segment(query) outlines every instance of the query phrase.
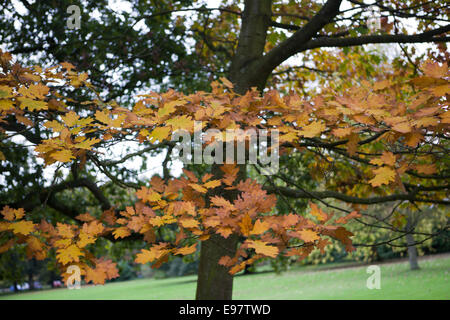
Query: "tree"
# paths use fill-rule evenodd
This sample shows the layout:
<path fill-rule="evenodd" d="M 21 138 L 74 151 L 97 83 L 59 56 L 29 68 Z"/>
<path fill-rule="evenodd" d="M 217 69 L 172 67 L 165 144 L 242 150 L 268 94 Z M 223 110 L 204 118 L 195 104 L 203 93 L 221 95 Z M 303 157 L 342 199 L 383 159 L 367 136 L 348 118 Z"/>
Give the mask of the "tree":
<path fill-rule="evenodd" d="M 44 221 L 39 229 L 45 239 L 57 245 L 63 265 L 88 259 L 82 266 L 87 278 L 101 282 L 116 275 L 111 262 L 89 258 L 84 248 L 100 235 L 133 240 L 132 230 L 152 244 L 158 235 L 151 232 L 166 224 L 177 223 L 180 233 L 175 245 L 161 244 L 144 250 L 137 258 L 140 262 L 155 261 L 158 266 L 170 253 L 187 254 L 195 250 L 195 244 L 182 237 L 186 233 L 201 241 L 200 264 L 197 291 L 197 299 L 231 299 L 232 279 L 229 266 L 234 273 L 263 256 L 273 257 L 282 252 L 289 255 L 307 255 L 312 248 L 326 246 L 326 236 L 337 238 L 351 251 L 350 234 L 341 225 L 351 218 L 359 218 L 361 214 L 351 210 L 330 225 L 331 216 L 312 203 L 311 212 L 316 221 L 294 215 L 265 215 L 275 206 L 275 198 L 268 194 L 312 200 L 339 211 L 346 210 L 327 203 L 325 199 L 332 198 L 352 204 L 360 211 L 366 205 L 398 200 L 408 202 L 413 210 L 415 202 L 447 205 L 448 186 L 443 182 L 448 176 L 448 160 L 446 152 L 448 128 L 448 111 L 445 106 L 448 92 L 448 77 L 445 44 L 450 26 L 439 26 L 448 19 L 441 3 L 379 4 L 380 10 L 395 20 L 377 34 L 368 34 L 362 15 L 367 4 L 351 0 L 351 8 L 340 10 L 341 1 L 328 0 L 324 5 L 313 2 L 289 3 L 246 0 L 241 13 L 236 7 L 220 7 L 221 15 L 212 22 L 218 24 L 214 30 L 238 30 L 236 50 L 233 41 L 210 41 L 212 36 L 205 33 L 209 25 L 194 24 L 209 48 L 198 55 L 210 63 L 216 59 L 208 52 L 231 52 L 231 63 L 222 85 L 212 82 L 212 93 L 199 92 L 188 96 L 172 91 L 162 94 L 148 94 L 131 109 L 120 107 L 112 101 L 103 101 L 84 73 L 76 73 L 70 63 L 61 64 L 63 69 L 53 75 L 51 70 L 27 69 L 12 65 L 7 54 L 2 55 L 3 79 L 2 129 L 24 136 L 48 163 L 71 163 L 72 178 L 25 196 L 22 200 L 4 204 L 2 230 L 19 236 L 20 241 L 36 241 L 37 237 L 30 235 L 38 226 L 23 218 L 22 207 L 28 212 L 43 202 L 73 218 L 77 216 L 85 223 L 79 227 L 61 224 L 55 229 Z M 225 166 L 212 164 L 208 173 L 201 181 L 186 170 L 186 178 L 170 179 L 164 174 L 164 180 L 152 179 L 150 189 L 118 166 L 126 161 L 152 151 L 166 149 L 168 156 L 175 145 L 169 138 L 170 130 L 185 129 L 194 134 L 193 119 L 205 121 L 206 127 L 224 129 L 238 125 L 243 129 L 278 129 L 281 133 L 280 142 L 283 152 L 310 154 L 318 162 L 311 169 L 326 191 L 305 190 L 285 176 L 268 176 L 264 188 L 246 179 L 247 165 Z M 371 43 L 414 43 L 439 42 L 440 54 L 434 53 L 434 59 L 443 63 L 429 62 L 421 66 L 424 75 L 412 75 L 400 69 L 383 78 L 368 79 L 353 89 L 351 80 L 344 87 L 322 86 L 320 94 L 307 97 L 291 94 L 281 97 L 277 91 L 269 91 L 259 97 L 273 71 L 289 58 L 299 53 L 332 47 L 345 48 Z M 85 174 L 98 169 L 117 185 L 138 190 L 137 196 L 140 200 L 135 206 L 115 210 L 93 180 Z M 55 195 L 63 190 L 85 187 L 95 196 L 104 211 L 103 218 L 81 215 L 75 207 L 60 202 Z M 140 140 L 145 147 L 118 160 L 102 159 L 93 151 L 129 138 Z M 75 101 L 62 99 L 53 92 L 81 86 L 94 98 Z M 419 34 L 409 35 L 400 28 L 399 17 L 413 17 L 419 21 Z M 233 216 L 227 226 L 224 220 L 204 224 L 211 211 Z M 208 12 L 212 9 L 193 7 L 159 12 L 158 16 L 168 15 L 177 10 Z M 62 88 L 48 86 L 51 77 L 67 82 Z M 176 204 L 176 190 L 183 187 L 182 204 Z M 268 32 L 272 27 L 289 30 L 274 36 Z M 245 214 L 241 209 L 251 203 L 256 211 Z M 248 250 L 257 254 L 241 263 Z M 241 17 L 238 28 L 236 19 L 226 19 L 225 15 Z M 151 217 L 150 227 L 141 221 Z M 250 239 L 240 242 L 238 234 Z M 281 16 L 281 22 L 271 19 Z M 89 110 L 86 116 L 80 109 Z M 77 235 L 76 245 L 71 239 Z"/>

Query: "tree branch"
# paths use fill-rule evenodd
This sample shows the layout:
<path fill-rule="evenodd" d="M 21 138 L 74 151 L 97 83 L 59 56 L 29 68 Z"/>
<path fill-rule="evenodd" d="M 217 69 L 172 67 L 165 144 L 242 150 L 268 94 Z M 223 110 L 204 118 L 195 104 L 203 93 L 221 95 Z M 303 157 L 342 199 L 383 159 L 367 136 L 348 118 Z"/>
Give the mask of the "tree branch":
<path fill-rule="evenodd" d="M 340 0 L 328 0 L 318 13 L 304 26 L 287 39 L 274 48 L 259 61 L 257 68 L 265 70 L 266 72 L 270 72 L 287 59 L 298 52 L 301 47 L 311 39 L 339 13 L 339 8 L 342 1 Z"/>
<path fill-rule="evenodd" d="M 386 196 L 373 197 L 365 198 L 361 198 L 344 194 L 334 191 L 310 191 L 306 192 L 301 190 L 278 186 L 275 191 L 275 187 L 265 187 L 265 191 L 266 190 L 271 193 L 280 192 L 286 196 L 291 198 L 314 199 L 324 199 L 331 198 L 343 201 L 348 203 L 361 204 L 374 204 L 387 202 L 401 200 L 415 202 L 421 202 L 441 204 L 446 205 L 450 205 L 450 201 L 444 200 L 440 200 L 421 198 L 416 198 L 416 192 L 412 193 L 403 194 L 394 194 Z"/>
<path fill-rule="evenodd" d="M 324 37 L 308 41 L 300 50 L 299 52 L 311 49 L 323 47 L 343 47 L 356 46 L 365 44 L 386 43 L 411 43 L 434 42 L 446 42 L 450 41 L 450 37 L 446 36 L 438 37 L 434 36 L 449 32 L 450 32 L 450 24 L 436 29 L 413 35 L 373 35 L 357 37 L 340 38 Z"/>

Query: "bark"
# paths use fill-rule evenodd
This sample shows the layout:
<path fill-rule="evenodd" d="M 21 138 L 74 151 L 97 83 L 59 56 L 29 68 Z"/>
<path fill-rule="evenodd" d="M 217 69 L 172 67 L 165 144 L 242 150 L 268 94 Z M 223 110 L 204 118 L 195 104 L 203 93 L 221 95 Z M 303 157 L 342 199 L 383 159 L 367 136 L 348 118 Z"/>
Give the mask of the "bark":
<path fill-rule="evenodd" d="M 411 270 L 416 270 L 420 269 L 419 265 L 418 264 L 418 258 L 417 249 L 415 244 L 415 240 L 412 234 L 411 233 L 407 233 L 406 235 L 406 239 L 408 247 L 408 256 Z M 414 229 L 414 225 L 411 220 L 412 219 L 408 218 L 406 227 L 408 232 L 412 232 Z"/>
<path fill-rule="evenodd" d="M 200 251 L 199 266 L 197 282 L 196 300 L 232 300 L 233 276 L 229 274 L 228 269 L 218 263 L 220 258 L 224 256 L 228 256 L 232 257 L 235 255 L 239 238 L 235 233 L 225 239 L 220 235 L 214 233 L 211 238 L 201 243 Z M 219 195 L 231 201 L 237 198 L 238 190 L 224 190 L 220 187 L 207 194 L 207 200 L 210 196 Z M 222 173 L 219 165 L 214 164 L 211 169 L 215 179 L 221 178 Z M 241 180 L 245 178 L 245 165 L 241 165 L 238 175 L 238 179 Z"/>
<path fill-rule="evenodd" d="M 232 235 L 225 239 L 221 236 L 216 234 L 211 236 L 211 238 L 201 243 L 199 268 L 198 273 L 196 299 L 199 300 L 231 300 L 232 296 L 233 282 L 233 276 L 228 273 L 228 269 L 218 264 L 219 259 L 224 256 L 234 256 L 236 249 L 238 236 Z"/>

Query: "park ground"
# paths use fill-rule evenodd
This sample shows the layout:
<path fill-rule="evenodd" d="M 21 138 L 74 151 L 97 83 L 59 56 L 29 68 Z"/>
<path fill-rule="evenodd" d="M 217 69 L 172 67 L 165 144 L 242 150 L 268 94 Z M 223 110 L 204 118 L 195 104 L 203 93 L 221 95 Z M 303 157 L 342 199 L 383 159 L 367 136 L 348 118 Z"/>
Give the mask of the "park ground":
<path fill-rule="evenodd" d="M 450 254 L 444 254 L 420 258 L 419 262 L 421 269 L 413 271 L 409 269 L 408 262 L 404 260 L 379 264 L 381 271 L 381 288 L 369 290 L 366 286 L 367 278 L 371 275 L 367 273 L 367 265 L 352 266 L 339 264 L 331 265 L 301 267 L 278 274 L 271 272 L 263 272 L 250 275 L 241 275 L 235 277 L 233 299 L 248 299 L 252 300 L 273 299 L 277 300 L 296 299 L 440 299 L 450 300 Z M 55 300 L 75 300 L 84 299 L 88 300 L 105 299 L 109 300 L 130 299 L 168 300 L 185 299 L 193 299 L 195 295 L 196 276 L 181 277 L 164 279 L 141 279 L 122 282 L 114 282 L 101 286 L 84 286 L 78 290 L 70 290 L 66 288 L 14 294 L 1 295 L 0 299 Z"/>

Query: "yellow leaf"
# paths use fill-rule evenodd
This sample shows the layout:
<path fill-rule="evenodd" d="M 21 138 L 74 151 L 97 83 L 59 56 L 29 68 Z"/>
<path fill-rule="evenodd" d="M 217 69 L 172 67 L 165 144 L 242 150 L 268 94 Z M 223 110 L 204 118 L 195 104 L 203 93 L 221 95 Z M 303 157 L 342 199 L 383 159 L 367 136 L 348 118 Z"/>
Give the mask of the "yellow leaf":
<path fill-rule="evenodd" d="M 158 127 L 153 130 L 150 135 L 150 140 L 157 141 L 155 140 L 161 141 L 165 140 L 169 135 L 171 131 L 171 127 L 167 126 L 163 127 Z"/>
<path fill-rule="evenodd" d="M 311 211 L 310 213 L 314 216 L 320 221 L 322 222 L 327 220 L 328 219 L 328 215 L 321 210 L 316 204 L 312 203 L 310 203 Z"/>
<path fill-rule="evenodd" d="M 100 142 L 100 139 L 94 138 L 90 139 L 86 139 L 83 141 L 74 145 L 75 148 L 82 149 L 91 150 L 93 146 L 94 145 L 99 142 Z"/>
<path fill-rule="evenodd" d="M 201 193 L 206 193 L 207 191 L 207 189 L 202 186 L 198 184 L 192 183 L 190 183 L 189 186 L 195 190 Z"/>
<path fill-rule="evenodd" d="M 319 135 L 319 134 L 323 132 L 326 128 L 325 124 L 322 123 L 317 121 L 315 121 L 303 127 L 302 130 L 299 131 L 299 135 L 302 135 L 307 138 L 312 138 Z"/>
<path fill-rule="evenodd" d="M 274 258 L 278 255 L 279 251 L 278 247 L 267 245 L 267 242 L 265 242 L 258 240 L 247 240 L 245 243 L 247 244 L 249 248 L 253 248 L 257 254 L 262 254 L 262 255 Z"/>
<path fill-rule="evenodd" d="M 65 265 L 71 262 L 79 262 L 79 258 L 80 256 L 84 256 L 84 254 L 76 245 L 72 244 L 66 248 L 62 248 L 57 250 L 56 255 L 57 260 L 61 263 Z"/>
<path fill-rule="evenodd" d="M 79 118 L 81 118 L 73 111 L 71 111 L 62 116 L 61 117 L 63 121 L 68 127 L 72 127 L 76 125 Z"/>
<path fill-rule="evenodd" d="M 391 182 L 395 181 L 396 173 L 393 169 L 389 167 L 384 166 L 378 168 L 372 171 L 375 173 L 375 177 L 369 181 L 370 184 L 375 187 L 380 186 L 384 184 L 388 184 Z"/>
<path fill-rule="evenodd" d="M 167 120 L 166 123 L 167 125 L 171 125 L 173 131 L 182 130 L 192 131 L 194 123 L 194 122 L 190 116 L 182 115 L 184 116 L 180 116 Z"/>
<path fill-rule="evenodd" d="M 72 153 L 71 150 L 63 149 L 65 150 L 60 150 L 52 153 L 51 156 L 54 159 L 61 162 L 69 162 L 73 159 L 75 159 L 75 158 Z"/>
<path fill-rule="evenodd" d="M 13 101 L 10 100 L 0 99 L 0 111 L 6 111 L 11 109 L 14 108 L 14 104 Z"/>
<path fill-rule="evenodd" d="M 376 159 L 372 159 L 370 162 L 370 163 L 375 164 L 379 166 L 384 165 L 382 164 L 387 165 L 392 167 L 395 165 L 396 161 L 396 157 L 393 153 L 388 151 L 384 151 L 380 157 Z"/>
<path fill-rule="evenodd" d="M 49 91 L 49 87 L 46 86 L 41 83 L 36 84 L 38 85 L 32 84 L 30 85 L 28 89 L 28 90 L 32 95 L 34 97 L 40 99 L 44 99 L 46 95 L 47 95 Z"/>
<path fill-rule="evenodd" d="M 28 98 L 20 97 L 17 100 L 21 102 L 20 107 L 22 109 L 28 108 L 29 111 L 41 110 L 45 110 L 49 108 L 48 107 L 47 103 L 43 101 L 39 101 Z"/>
<path fill-rule="evenodd" d="M 319 235 L 314 231 L 310 230 L 302 230 L 298 232 L 298 233 L 301 239 L 306 242 L 313 242 L 320 239 Z"/>
<path fill-rule="evenodd" d="M 22 220 L 15 223 L 10 224 L 10 225 L 9 229 L 13 231 L 14 234 L 18 234 L 27 235 L 34 231 L 35 229 L 35 225 L 34 223 L 30 221 L 26 221 Z"/>
<path fill-rule="evenodd" d="M 5 86 L 0 86 L 0 98 L 8 98 L 13 97 L 13 91 L 11 87 Z"/>
<path fill-rule="evenodd" d="M 124 238 L 130 235 L 131 233 L 129 229 L 127 227 L 123 226 L 114 230 L 113 233 L 115 239 L 122 238 Z"/>
<path fill-rule="evenodd" d="M 163 107 L 158 109 L 158 116 L 162 118 L 163 117 L 172 113 L 175 111 L 177 106 L 181 106 L 187 103 L 186 102 L 185 100 L 175 100 L 167 103 L 165 103 Z"/>
<path fill-rule="evenodd" d="M 198 221 L 193 218 L 183 218 L 179 220 L 180 224 L 185 228 L 193 228 L 198 227 L 199 223 Z"/>
<path fill-rule="evenodd" d="M 219 180 L 212 180 L 207 182 L 202 186 L 208 189 L 213 188 L 215 188 L 221 185 L 221 181 Z"/>

